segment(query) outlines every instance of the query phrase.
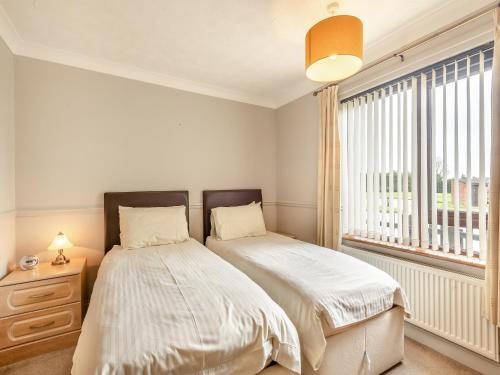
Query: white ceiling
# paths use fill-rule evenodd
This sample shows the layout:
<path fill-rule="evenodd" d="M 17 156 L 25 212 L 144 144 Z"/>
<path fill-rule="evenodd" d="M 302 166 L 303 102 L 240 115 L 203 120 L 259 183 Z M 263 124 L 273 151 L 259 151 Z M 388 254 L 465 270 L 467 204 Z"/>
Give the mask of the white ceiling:
<path fill-rule="evenodd" d="M 327 17 L 326 6 L 331 0 L 59 0 L 0 0 L 0 33 L 14 53 L 196 92 L 275 108 L 307 93 L 318 86 L 304 78 L 304 38 L 308 28 L 318 21 Z M 390 52 L 424 35 L 491 3 L 491 0 L 343 0 L 339 12 L 355 15 L 364 21 L 365 39 L 365 63 Z"/>

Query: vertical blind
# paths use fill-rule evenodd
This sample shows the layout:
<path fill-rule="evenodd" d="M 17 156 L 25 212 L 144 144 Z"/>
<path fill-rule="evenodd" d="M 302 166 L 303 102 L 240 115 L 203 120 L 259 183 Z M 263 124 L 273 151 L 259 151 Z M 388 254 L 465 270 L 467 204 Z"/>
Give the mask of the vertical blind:
<path fill-rule="evenodd" d="M 491 82 L 492 42 L 341 101 L 341 123 L 342 151 L 342 232 L 351 236 L 395 244 L 484 258 L 487 250 L 487 226 L 491 114 Z"/>

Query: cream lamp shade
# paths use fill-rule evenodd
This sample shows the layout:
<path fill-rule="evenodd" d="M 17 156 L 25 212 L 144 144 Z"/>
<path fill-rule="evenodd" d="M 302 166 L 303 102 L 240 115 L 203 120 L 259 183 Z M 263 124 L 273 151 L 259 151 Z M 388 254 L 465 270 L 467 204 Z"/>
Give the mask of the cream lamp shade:
<path fill-rule="evenodd" d="M 363 64 L 363 25 L 360 19 L 356 17 L 348 15 L 338 15 L 323 20 L 314 25 L 308 32 L 306 36 L 305 59 L 306 76 L 312 81 L 323 82 L 329 82 L 342 80 L 354 74 L 360 70 Z"/>
<path fill-rule="evenodd" d="M 70 260 L 64 256 L 63 251 L 65 249 L 73 248 L 73 244 L 69 240 L 66 235 L 61 232 L 59 232 L 55 237 L 47 249 L 51 251 L 59 251 L 58 255 L 52 263 L 52 265 L 63 265 L 70 262 Z"/>
<path fill-rule="evenodd" d="M 59 232 L 55 237 L 47 249 L 53 251 L 57 251 L 61 249 L 68 249 L 73 247 L 73 245 L 69 240 L 65 234 L 61 232 Z"/>

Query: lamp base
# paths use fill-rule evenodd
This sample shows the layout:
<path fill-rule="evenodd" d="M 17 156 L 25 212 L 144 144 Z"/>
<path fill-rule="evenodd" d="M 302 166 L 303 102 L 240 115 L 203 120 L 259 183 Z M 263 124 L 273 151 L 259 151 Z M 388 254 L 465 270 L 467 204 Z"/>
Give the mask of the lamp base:
<path fill-rule="evenodd" d="M 55 259 L 51 264 L 55 266 L 56 265 L 62 265 L 66 264 L 70 262 L 70 259 L 66 258 L 63 253 L 63 250 L 61 249 L 60 248 L 59 253 Z"/>

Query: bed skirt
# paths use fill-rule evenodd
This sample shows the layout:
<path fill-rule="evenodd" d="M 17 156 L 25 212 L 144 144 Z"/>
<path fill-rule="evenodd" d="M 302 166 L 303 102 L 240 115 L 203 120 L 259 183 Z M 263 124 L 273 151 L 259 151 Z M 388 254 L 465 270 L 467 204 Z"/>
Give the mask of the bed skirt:
<path fill-rule="evenodd" d="M 393 308 L 375 317 L 347 328 L 339 330 L 326 338 L 327 344 L 324 358 L 321 366 L 318 371 L 314 371 L 303 357 L 302 359 L 302 374 L 309 375 L 352 375 L 356 374 L 371 375 L 380 374 L 402 361 L 404 356 L 404 310 L 400 307 Z M 365 347 L 367 355 L 365 357 Z"/>

